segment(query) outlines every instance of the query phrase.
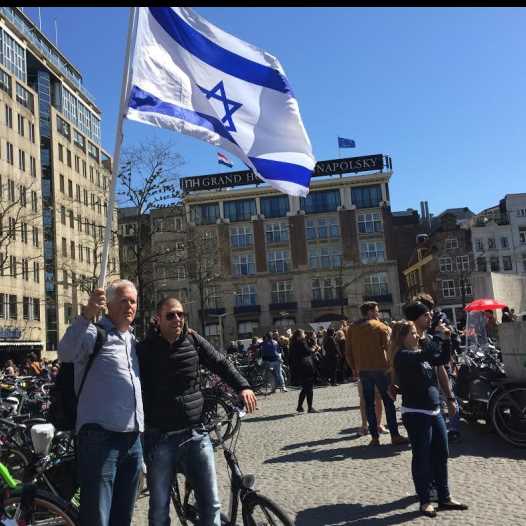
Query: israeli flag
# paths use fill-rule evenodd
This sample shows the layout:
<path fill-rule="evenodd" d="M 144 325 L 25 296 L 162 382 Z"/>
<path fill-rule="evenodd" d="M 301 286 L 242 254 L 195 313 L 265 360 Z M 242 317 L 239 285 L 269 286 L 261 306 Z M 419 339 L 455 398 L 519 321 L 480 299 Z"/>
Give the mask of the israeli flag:
<path fill-rule="evenodd" d="M 187 7 L 139 7 L 128 86 L 127 118 L 160 127 L 172 129 L 208 142 L 237 156 L 263 180 L 279 191 L 296 196 L 307 196 L 309 189 L 310 179 L 315 163 L 311 145 L 300 115 L 298 104 L 279 61 L 274 56 L 247 43 L 211 24 Z"/>

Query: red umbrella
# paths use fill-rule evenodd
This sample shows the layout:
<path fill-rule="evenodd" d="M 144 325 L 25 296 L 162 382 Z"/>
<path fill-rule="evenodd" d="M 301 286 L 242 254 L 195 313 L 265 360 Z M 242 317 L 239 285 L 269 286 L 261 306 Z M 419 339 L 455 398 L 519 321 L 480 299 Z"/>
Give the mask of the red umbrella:
<path fill-rule="evenodd" d="M 479 299 L 472 302 L 463 309 L 468 312 L 476 311 L 480 311 L 502 309 L 507 305 L 494 299 Z"/>

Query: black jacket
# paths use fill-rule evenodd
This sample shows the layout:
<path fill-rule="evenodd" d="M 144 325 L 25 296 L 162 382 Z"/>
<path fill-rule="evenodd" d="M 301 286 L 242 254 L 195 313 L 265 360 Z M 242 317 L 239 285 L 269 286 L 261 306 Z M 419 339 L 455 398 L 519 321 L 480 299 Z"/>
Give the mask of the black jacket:
<path fill-rule="evenodd" d="M 295 376 L 300 384 L 310 383 L 315 380 L 316 371 L 313 358 L 313 353 L 310 347 L 306 343 L 305 341 L 295 340 L 290 345 L 290 354 L 293 359 L 295 370 Z"/>
<path fill-rule="evenodd" d="M 450 359 L 451 344 L 449 340 L 442 341 L 437 335 L 432 338 L 427 337 L 422 344 L 422 351 L 414 351 L 403 349 L 397 352 L 394 359 L 394 365 L 402 395 L 402 405 L 408 408 L 430 410 L 438 409 L 440 402 L 440 397 L 437 379 L 434 366 L 447 364 Z"/>
<path fill-rule="evenodd" d="M 179 339 L 170 345 L 162 336 L 153 334 L 137 345 L 140 369 L 146 428 L 154 428 L 164 432 L 194 427 L 200 424 L 204 400 L 200 386 L 200 366 L 207 368 L 218 375 L 236 391 L 249 388 L 249 384 L 226 358 L 202 337 L 196 334 L 190 335 L 184 332 Z M 198 345 L 196 350 L 196 340 Z"/>

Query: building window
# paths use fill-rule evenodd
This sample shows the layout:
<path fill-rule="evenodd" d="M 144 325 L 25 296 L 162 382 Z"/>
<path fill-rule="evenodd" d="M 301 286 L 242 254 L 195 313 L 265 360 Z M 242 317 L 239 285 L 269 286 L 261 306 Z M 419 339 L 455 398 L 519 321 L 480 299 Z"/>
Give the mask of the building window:
<path fill-rule="evenodd" d="M 488 241 L 488 248 L 489 250 L 496 249 L 496 243 L 495 238 L 488 238 L 487 243 Z"/>
<path fill-rule="evenodd" d="M 341 204 L 340 190 L 336 189 L 337 190 L 327 190 L 310 192 L 306 198 L 300 198 L 300 208 L 307 213 L 319 213 L 336 211 Z"/>
<path fill-rule="evenodd" d="M 526 217 L 526 208 L 521 208 L 523 209 L 517 209 L 517 217 Z"/>
<path fill-rule="evenodd" d="M 33 298 L 33 320 L 40 321 L 40 300 L 37 298 Z"/>
<path fill-rule="evenodd" d="M 522 256 L 522 265 L 523 269 L 522 269 L 526 274 L 526 253 L 523 253 Z"/>
<path fill-rule="evenodd" d="M 9 295 L 9 319 L 13 320 L 17 320 L 17 296 L 15 295 Z"/>
<path fill-rule="evenodd" d="M 24 121 L 25 121 L 24 117 L 20 114 L 17 114 L 17 122 L 18 132 L 23 138 L 24 134 L 25 126 Z"/>
<path fill-rule="evenodd" d="M 526 226 L 520 226 L 519 229 L 519 242 L 521 245 L 526 244 Z"/>
<path fill-rule="evenodd" d="M 503 256 L 502 260 L 503 264 L 503 270 L 506 271 L 511 271 L 513 268 L 512 261 L 512 257 L 510 256 Z"/>
<path fill-rule="evenodd" d="M 290 209 L 289 199 L 288 196 L 282 196 L 276 196 L 264 197 L 260 198 L 260 205 L 261 213 L 267 218 L 286 217 L 286 216 Z"/>
<path fill-rule="evenodd" d="M 38 210 L 38 197 L 36 192 L 32 190 L 31 195 L 31 207 L 33 212 L 37 212 Z"/>
<path fill-rule="evenodd" d="M 64 205 L 61 205 L 60 211 L 61 223 L 61 224 L 66 225 L 66 209 Z"/>
<path fill-rule="evenodd" d="M 321 218 L 317 220 L 312 220 L 310 219 L 306 221 L 306 236 L 307 240 L 318 239 L 340 238 L 340 231 L 338 219 L 334 217 L 335 218 Z"/>
<path fill-rule="evenodd" d="M 235 306 L 243 306 L 256 305 L 256 288 L 254 284 L 247 284 L 238 286 L 235 296 Z"/>
<path fill-rule="evenodd" d="M 456 297 L 455 284 L 454 280 L 442 280 L 442 294 L 444 298 Z"/>
<path fill-rule="evenodd" d="M 482 239 L 476 239 L 475 242 L 475 246 L 477 251 L 482 251 L 484 250 L 484 246 L 483 241 Z"/>
<path fill-rule="evenodd" d="M 382 200 L 382 194 L 381 185 L 371 185 L 369 186 L 363 186 L 351 188 L 351 196 L 352 204 L 359 208 L 374 208 L 379 207 Z"/>
<path fill-rule="evenodd" d="M 509 248 L 509 241 L 507 237 L 501 237 L 500 240 L 500 244 L 502 249 L 506 249 Z"/>
<path fill-rule="evenodd" d="M 36 160 L 33 156 L 30 156 L 30 175 L 34 178 L 36 178 L 37 175 Z"/>
<path fill-rule="evenodd" d="M 67 326 L 68 325 L 70 324 L 73 316 L 73 305 L 70 303 L 65 303 L 64 306 L 64 322 Z"/>
<path fill-rule="evenodd" d="M 9 309 L 9 298 L 8 294 L 0 293 L 0 318 L 3 319 L 8 319 Z"/>
<path fill-rule="evenodd" d="M 383 262 L 385 259 L 385 246 L 383 242 L 379 241 L 360 241 L 360 247 L 361 259 L 363 263 L 368 264 L 366 263 Z"/>
<path fill-rule="evenodd" d="M 467 296 L 472 296 L 472 285 L 470 279 L 465 279 L 460 283 L 462 283 L 464 295 Z"/>
<path fill-rule="evenodd" d="M 62 256 L 67 257 L 67 240 L 64 238 L 62 238 Z"/>
<path fill-rule="evenodd" d="M 13 277 L 17 277 L 17 260 L 16 256 L 11 255 L 10 257 L 9 255 L 10 265 L 9 263 L 10 271 L 10 276 Z"/>
<path fill-rule="evenodd" d="M 73 210 L 68 210 L 69 225 L 73 230 L 74 226 L 74 222 L 75 222 L 74 218 L 74 214 Z"/>
<path fill-rule="evenodd" d="M 6 146 L 7 162 L 12 165 L 14 165 L 14 149 L 12 144 L 8 142 L 6 142 Z"/>
<path fill-rule="evenodd" d="M 234 248 L 245 248 L 253 245 L 253 237 L 252 226 L 243 225 L 245 226 L 230 227 L 230 234 L 231 246 Z"/>
<path fill-rule="evenodd" d="M 10 179 L 8 179 L 8 197 L 9 201 L 14 202 L 16 201 L 15 188 L 15 182 Z"/>
<path fill-rule="evenodd" d="M 27 244 L 28 242 L 28 227 L 27 223 L 22 223 L 21 226 L 21 240 L 22 242 Z"/>
<path fill-rule="evenodd" d="M 229 219 L 231 221 L 243 221 L 250 220 L 252 216 L 256 216 L 256 204 L 255 199 L 245 199 L 247 200 L 225 201 L 223 205 L 224 217 Z"/>
<path fill-rule="evenodd" d="M 358 214 L 358 227 L 359 233 L 366 234 L 370 234 L 374 233 L 383 232 L 383 225 L 380 214 L 379 212 L 375 212 L 371 213 L 362 213 Z"/>
<path fill-rule="evenodd" d="M 211 285 L 207 287 L 206 286 L 204 291 L 205 295 L 205 308 L 210 309 L 217 309 L 223 306 L 222 295 L 217 285 Z"/>
<path fill-rule="evenodd" d="M 25 186 L 21 185 L 20 185 L 19 189 L 19 193 L 20 199 L 19 199 L 21 207 L 26 207 L 27 205 L 27 189 Z"/>
<path fill-rule="evenodd" d="M 256 273 L 254 256 L 253 252 L 248 254 L 237 254 L 233 255 L 232 259 L 233 267 L 233 276 L 251 275 Z"/>
<path fill-rule="evenodd" d="M 480 272 L 486 272 L 487 270 L 487 261 L 485 257 L 478 257 L 476 261 L 477 261 L 477 270 Z"/>
<path fill-rule="evenodd" d="M 271 302 L 276 304 L 283 303 L 289 303 L 293 301 L 292 281 L 288 280 L 283 281 L 276 281 L 272 283 L 271 296 Z"/>
<path fill-rule="evenodd" d="M 39 242 L 38 227 L 34 226 L 33 229 L 33 245 L 34 247 L 38 247 L 40 243 Z"/>
<path fill-rule="evenodd" d="M 70 241 L 70 258 L 74 260 L 75 260 L 75 243 L 74 241 Z"/>
<path fill-rule="evenodd" d="M 312 278 L 312 300 L 333 300 L 337 299 L 341 297 L 341 278 Z"/>
<path fill-rule="evenodd" d="M 292 327 L 296 324 L 296 320 L 294 318 L 286 317 L 285 318 L 281 318 L 275 319 L 273 324 L 276 329 L 281 329 L 285 330 Z"/>
<path fill-rule="evenodd" d="M 238 323 L 238 336 L 239 338 L 244 337 L 251 337 L 256 329 L 257 329 L 259 325 L 257 322 L 253 321 L 243 321 Z"/>
<path fill-rule="evenodd" d="M 313 269 L 322 268 L 328 269 L 331 268 L 339 268 L 342 262 L 341 257 L 341 248 L 337 246 L 308 246 L 309 268 Z"/>
<path fill-rule="evenodd" d="M 5 123 L 6 127 L 11 128 L 13 127 L 13 125 L 12 108 L 7 104 L 5 104 Z"/>
<path fill-rule="evenodd" d="M 497 256 L 491 256 L 490 259 L 490 269 L 492 272 L 496 272 L 500 271 L 500 266 L 499 257 Z"/>
<path fill-rule="evenodd" d="M 192 222 L 198 225 L 212 224 L 216 223 L 220 216 L 220 209 L 218 203 L 211 203 L 209 204 L 198 205 L 191 207 L 191 214 Z"/>
<path fill-rule="evenodd" d="M 67 166 L 71 168 L 72 166 L 72 159 L 71 152 L 67 147 L 66 150 L 66 154 L 67 162 Z"/>
<path fill-rule="evenodd" d="M 213 324 L 209 324 L 205 325 L 205 337 L 213 337 L 218 336 L 220 335 L 220 331 L 219 324 L 215 323 Z"/>
<path fill-rule="evenodd" d="M 39 262 L 33 262 L 33 278 L 34 282 L 39 283 L 40 281 L 40 267 Z"/>
<path fill-rule="evenodd" d="M 457 256 L 456 259 L 457 270 L 460 271 L 468 271 L 470 270 L 470 266 L 469 255 L 464 255 L 462 256 Z"/>
<path fill-rule="evenodd" d="M 24 281 L 29 281 L 29 261 L 27 258 L 23 258 L 21 262 L 22 274 L 22 279 L 26 280 Z"/>
<path fill-rule="evenodd" d="M 371 274 L 366 277 L 364 281 L 365 287 L 365 296 L 384 296 L 389 294 L 389 289 L 387 279 L 387 274 L 384 272 L 379 273 Z"/>
<path fill-rule="evenodd" d="M 23 318 L 24 320 L 28 320 L 32 319 L 33 309 L 33 305 L 32 298 L 26 297 L 24 295 L 23 300 Z"/>
<path fill-rule="evenodd" d="M 25 172 L 25 152 L 21 149 L 19 149 L 19 168 L 20 170 Z"/>
<path fill-rule="evenodd" d="M 289 268 L 289 251 L 272 251 L 268 252 L 267 256 L 268 272 L 279 273 L 288 272 Z"/>
<path fill-rule="evenodd" d="M 281 222 L 283 223 L 267 223 L 265 226 L 266 242 L 269 243 L 288 242 L 289 238 L 289 230 L 288 223 Z"/>
<path fill-rule="evenodd" d="M 447 238 L 445 242 L 445 246 L 446 250 L 450 250 L 457 249 L 459 246 L 458 239 L 456 238 Z"/>

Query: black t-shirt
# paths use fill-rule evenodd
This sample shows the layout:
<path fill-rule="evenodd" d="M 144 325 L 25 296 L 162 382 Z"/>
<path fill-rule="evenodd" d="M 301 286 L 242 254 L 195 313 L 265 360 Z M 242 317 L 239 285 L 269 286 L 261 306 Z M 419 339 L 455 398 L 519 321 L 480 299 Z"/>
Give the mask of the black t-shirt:
<path fill-rule="evenodd" d="M 430 410 L 434 410 L 440 405 L 440 397 L 436 373 L 433 366 L 444 365 L 450 361 L 450 342 L 437 336 L 432 339 L 426 337 L 421 350 L 413 350 L 403 349 L 397 352 L 394 361 L 394 365 L 402 395 L 402 405 L 407 408 Z"/>

